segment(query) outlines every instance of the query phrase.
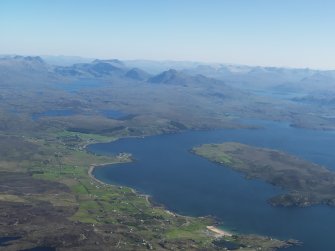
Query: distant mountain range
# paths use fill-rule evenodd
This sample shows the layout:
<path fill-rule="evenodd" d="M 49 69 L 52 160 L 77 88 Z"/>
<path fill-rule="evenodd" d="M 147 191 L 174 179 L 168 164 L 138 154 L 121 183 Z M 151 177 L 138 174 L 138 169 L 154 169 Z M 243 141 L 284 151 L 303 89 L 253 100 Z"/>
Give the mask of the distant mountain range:
<path fill-rule="evenodd" d="M 191 84 L 204 84 L 215 81 L 219 82 L 219 80 L 213 80 L 201 75 L 193 76 L 189 75 L 183 72 L 172 69 L 165 71 L 154 76 L 139 68 L 130 68 L 123 62 L 117 59 L 105 60 L 96 59 L 89 63 L 79 63 L 68 66 L 58 66 L 47 64 L 41 57 L 8 56 L 0 58 L 0 80 L 5 83 L 10 79 L 25 82 L 30 79 L 34 79 L 45 80 L 48 76 L 48 79 L 59 79 L 68 78 L 72 79 L 83 78 L 99 78 L 114 81 L 121 80 L 143 82 L 150 84 L 188 85 Z"/>
<path fill-rule="evenodd" d="M 159 84 L 180 85 L 184 86 L 197 84 L 198 85 L 204 85 L 208 84 L 208 82 L 220 84 L 223 84 L 224 82 L 220 80 L 212 79 L 214 78 L 209 78 L 199 74 L 194 76 L 186 74 L 186 73 L 172 69 L 170 69 L 148 79 L 148 83 Z"/>
<path fill-rule="evenodd" d="M 335 71 L 324 71 L 308 69 L 279 68 L 275 67 L 259 67 L 236 65 L 212 64 L 205 64 L 189 62 L 181 62 L 167 61 L 163 62 L 145 61 L 121 61 L 116 59 L 106 60 L 102 60 L 96 59 L 89 62 L 77 63 L 70 65 L 52 65 L 48 63 L 41 57 L 21 56 L 2 56 L 0 59 L 0 80 L 4 82 L 17 79 L 26 80 L 29 76 L 29 81 L 40 78 L 89 78 L 120 79 L 130 81 L 136 81 L 147 82 L 151 84 L 169 84 L 186 86 L 192 84 L 206 84 L 208 81 L 229 84 L 236 87 L 251 90 L 256 89 L 291 92 L 289 91 L 302 90 L 311 91 L 315 89 L 322 90 L 335 90 Z M 164 69 L 156 74 L 152 74 L 155 64 L 157 69 Z M 149 68 L 149 72 L 145 70 Z"/>
<path fill-rule="evenodd" d="M 6 56 L 0 58 L 0 85 L 5 85 L 10 83 L 14 83 L 22 85 L 38 82 L 42 82 L 40 81 L 47 78 L 52 79 L 53 70 L 51 66 L 45 63 L 41 57 L 35 57 L 27 56 L 29 57 L 17 56 Z"/>
<path fill-rule="evenodd" d="M 132 61 L 124 61 L 125 65 L 140 68 L 152 73 L 156 73 L 173 69 L 188 75 L 194 76 L 201 75 L 210 78 L 221 80 L 234 86 L 245 89 L 258 89 L 265 90 L 269 89 L 275 91 L 294 91 L 297 89 L 310 91 L 316 88 L 327 89 L 334 89 L 335 83 L 335 71 L 326 71 L 303 68 L 265 67 L 257 66 L 236 65 L 222 64 L 208 64 L 196 62 L 163 61 L 159 62 L 144 60 L 134 60 Z"/>

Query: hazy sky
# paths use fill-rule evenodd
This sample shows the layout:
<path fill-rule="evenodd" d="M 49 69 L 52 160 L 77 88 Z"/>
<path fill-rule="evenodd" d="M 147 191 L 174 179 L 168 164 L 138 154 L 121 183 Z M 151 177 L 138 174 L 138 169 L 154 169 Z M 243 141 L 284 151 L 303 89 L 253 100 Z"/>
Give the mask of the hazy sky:
<path fill-rule="evenodd" d="M 141 59 L 156 59 L 187 60 L 258 65 L 268 65 L 335 69 L 335 1 L 328 0 L 180 0 L 22 0 L 0 0 L 0 54 L 61 55 L 71 55 L 100 58 Z"/>

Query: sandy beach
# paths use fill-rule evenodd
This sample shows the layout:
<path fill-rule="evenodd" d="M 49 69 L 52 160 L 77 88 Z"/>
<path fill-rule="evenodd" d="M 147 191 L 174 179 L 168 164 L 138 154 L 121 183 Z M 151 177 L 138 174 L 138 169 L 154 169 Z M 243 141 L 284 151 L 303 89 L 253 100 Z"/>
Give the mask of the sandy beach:
<path fill-rule="evenodd" d="M 94 164 L 90 165 L 89 169 L 88 170 L 88 174 L 90 178 L 99 183 L 103 185 L 107 185 L 107 186 L 110 184 L 105 183 L 98 179 L 93 175 L 93 172 L 95 168 L 102 167 L 108 165 L 113 164 L 115 163 L 105 163 L 103 164 Z"/>
<path fill-rule="evenodd" d="M 207 226 L 207 229 L 215 233 L 218 237 L 227 236 L 229 237 L 233 235 L 232 234 L 228 232 L 218 228 L 214 226 Z"/>

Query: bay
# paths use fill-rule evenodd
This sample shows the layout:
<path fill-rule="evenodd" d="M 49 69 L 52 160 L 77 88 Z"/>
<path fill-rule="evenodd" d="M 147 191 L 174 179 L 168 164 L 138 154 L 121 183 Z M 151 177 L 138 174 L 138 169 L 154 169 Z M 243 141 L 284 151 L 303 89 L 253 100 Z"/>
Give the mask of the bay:
<path fill-rule="evenodd" d="M 334 170 L 335 166 L 335 157 L 333 153 L 335 146 L 335 132 L 317 131 L 294 128 L 285 123 L 281 123 L 266 121 L 253 121 L 262 129 L 237 129 L 205 131 L 188 131 L 176 134 L 154 136 L 143 138 L 126 138 L 110 143 L 90 145 L 88 149 L 93 152 L 100 154 L 116 154 L 122 152 L 132 153 L 135 161 L 131 163 L 107 166 L 103 168 L 96 169 L 93 174 L 99 179 L 107 183 L 128 186 L 134 188 L 139 192 L 151 195 L 155 201 L 162 204 L 168 209 L 184 215 L 199 216 L 212 215 L 223 221 L 225 229 L 235 230 L 240 233 L 257 233 L 283 239 L 294 238 L 304 242 L 303 247 L 295 247 L 289 250 L 306 251 L 322 250 L 327 251 L 333 251 L 335 247 L 333 240 L 333 229 L 335 225 L 335 208 L 327 206 L 315 206 L 307 208 L 293 208 L 271 207 L 266 200 L 282 191 L 262 181 L 245 179 L 242 174 L 223 166 L 218 165 L 189 152 L 192 147 L 207 143 L 219 143 L 232 141 L 280 150 L 327 167 Z"/>

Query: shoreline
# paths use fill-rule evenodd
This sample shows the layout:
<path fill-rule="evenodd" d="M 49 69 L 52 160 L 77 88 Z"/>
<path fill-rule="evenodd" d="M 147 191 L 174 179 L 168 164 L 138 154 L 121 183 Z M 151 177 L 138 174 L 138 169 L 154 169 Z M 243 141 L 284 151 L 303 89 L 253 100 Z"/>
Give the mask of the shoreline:
<path fill-rule="evenodd" d="M 93 172 L 95 168 L 99 168 L 100 166 L 100 168 L 105 166 L 114 164 L 116 163 L 105 163 L 103 164 L 92 164 L 89 166 L 88 173 L 89 177 L 94 180 L 94 181 L 106 186 L 110 186 L 110 184 L 104 182 L 96 178 L 93 174 Z"/>
<path fill-rule="evenodd" d="M 93 171 L 97 168 L 102 168 L 108 165 L 119 164 L 121 163 L 112 162 L 114 163 L 93 164 L 91 164 L 88 170 L 88 174 L 91 179 L 100 184 L 104 186 L 118 186 L 116 185 L 110 184 L 102 181 L 98 179 L 93 175 Z M 130 187 L 126 187 L 130 189 L 131 189 L 132 192 L 136 194 L 145 198 L 148 204 L 149 203 L 151 206 L 151 203 L 149 199 L 150 197 L 150 195 L 144 194 L 142 194 L 138 192 L 134 189 Z M 120 185 L 119 187 L 124 187 Z"/>
<path fill-rule="evenodd" d="M 91 164 L 88 170 L 88 174 L 91 179 L 96 182 L 104 186 L 118 186 L 112 184 L 106 183 L 98 179 L 93 175 L 93 171 L 97 168 L 101 168 L 107 165 L 120 164 L 119 163 L 112 163 L 95 164 Z M 133 188 L 126 186 L 121 186 L 121 185 L 118 187 L 126 187 L 130 189 L 133 193 L 139 196 L 144 197 L 146 201 L 150 206 L 155 207 L 150 200 L 151 195 L 145 194 L 143 194 L 137 191 Z M 179 216 L 182 217 L 193 217 L 191 216 L 181 215 L 177 213 L 171 211 L 167 209 L 163 206 L 165 212 L 175 217 Z"/>
<path fill-rule="evenodd" d="M 89 178 L 101 185 L 106 186 L 118 186 L 116 185 L 110 184 L 102 181 L 97 178 L 93 175 L 94 170 L 97 168 L 102 168 L 108 165 L 119 164 L 123 162 L 106 162 L 108 163 L 96 164 L 92 164 L 89 166 L 88 173 Z M 215 238 L 225 237 L 229 237 L 233 236 L 233 234 L 227 231 L 221 229 L 213 225 L 206 226 L 206 228 L 210 233 L 212 233 Z M 126 187 L 128 188 L 135 194 L 139 196 L 144 197 L 146 201 L 150 206 L 155 207 L 150 200 L 151 196 L 147 194 L 143 194 L 130 187 Z M 163 208 L 166 213 L 172 216 L 177 217 L 193 217 L 191 216 L 181 215 L 165 208 L 163 204 Z M 97 144 L 95 143 L 90 143 L 86 145 L 84 149 L 87 151 L 87 146 L 93 144 Z M 215 224 L 215 221 L 212 222 Z M 118 187 L 122 187 L 124 186 L 120 186 Z"/>

